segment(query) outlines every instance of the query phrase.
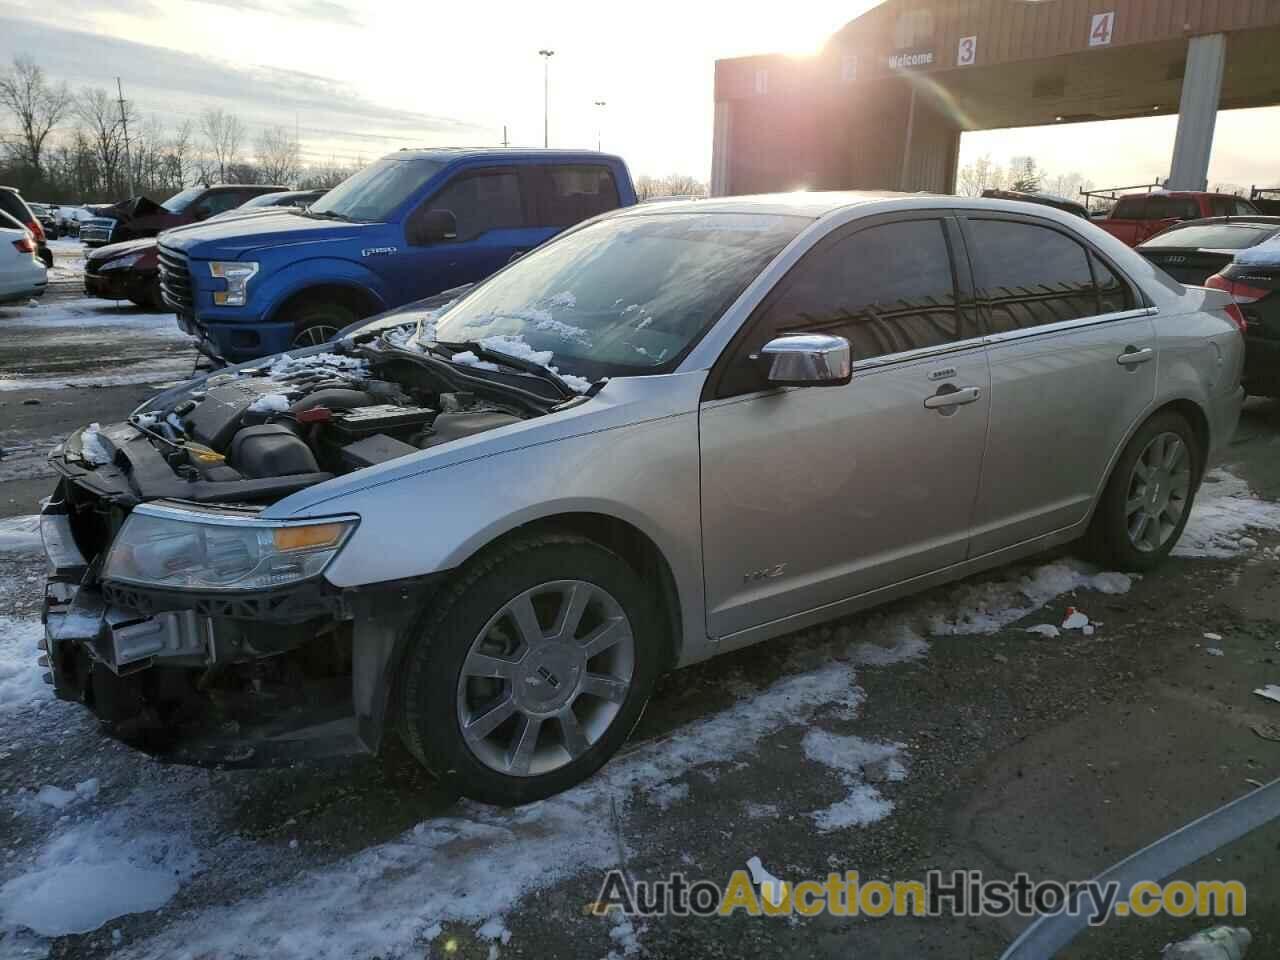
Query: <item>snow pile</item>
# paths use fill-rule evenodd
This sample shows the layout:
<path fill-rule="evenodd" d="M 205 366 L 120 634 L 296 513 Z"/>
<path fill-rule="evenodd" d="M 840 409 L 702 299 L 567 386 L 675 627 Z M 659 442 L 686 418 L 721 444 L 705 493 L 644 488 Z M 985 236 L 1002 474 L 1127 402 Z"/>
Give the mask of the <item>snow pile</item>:
<path fill-rule="evenodd" d="M 500 369 L 497 364 L 487 361 L 483 361 L 472 351 L 467 350 L 454 353 L 450 359 L 454 362 L 459 364 L 471 366 L 481 369 L 491 371 L 497 371 Z"/>
<path fill-rule="evenodd" d="M 494 336 L 482 339 L 480 343 L 486 350 L 529 361 L 546 367 L 559 376 L 574 392 L 585 393 L 591 386 L 591 381 L 575 375 L 561 373 L 556 367 L 552 366 L 553 352 L 533 350 L 520 336 Z"/>
<path fill-rule="evenodd" d="M 553 319 L 539 321 L 534 323 L 533 327 L 540 332 L 551 333 L 563 340 L 580 344 L 587 347 L 591 347 L 591 339 L 589 333 L 585 329 Z"/>
<path fill-rule="evenodd" d="M 1048 638 L 1058 638 L 1060 635 L 1060 628 L 1054 625 L 1045 623 L 1036 625 L 1026 628 L 1026 632 L 1039 635 Z"/>
<path fill-rule="evenodd" d="M 1041 608 L 1059 596 L 1082 588 L 1109 594 L 1124 594 L 1132 587 L 1132 576 L 1116 572 L 1097 572 L 1095 568 L 1074 560 L 1064 560 L 1039 566 L 1026 575 L 1009 579 L 961 585 L 952 592 L 948 609 L 930 616 L 930 632 L 935 636 L 992 634 Z"/>
<path fill-rule="evenodd" d="M 248 412 L 266 414 L 287 412 L 292 402 L 288 396 L 280 393 L 260 394 L 248 408 Z"/>
<path fill-rule="evenodd" d="M 571 291 L 563 291 L 550 297 L 547 302 L 550 306 L 559 307 L 572 308 L 576 306 L 576 295 Z"/>
<path fill-rule="evenodd" d="M 345 356 L 329 352 L 324 352 L 295 358 L 288 353 L 280 354 L 267 369 L 267 374 L 274 379 L 288 379 L 317 374 L 341 374 L 353 378 L 367 377 L 369 373 L 368 363 L 363 359 Z"/>
<path fill-rule="evenodd" d="M 99 423 L 93 422 L 81 433 L 81 453 L 84 460 L 95 466 L 108 464 L 112 462 L 113 456 L 103 440 L 100 432 L 101 428 Z"/>
<path fill-rule="evenodd" d="M 837 771 L 848 795 L 826 808 L 810 813 L 819 831 L 824 832 L 855 826 L 866 826 L 886 817 L 893 809 L 893 803 L 881 795 L 876 787 L 867 782 L 869 770 L 875 769 L 875 778 L 894 782 L 904 780 L 908 772 L 898 757 L 903 745 L 870 742 L 854 736 L 841 736 L 815 727 L 804 738 L 803 747 L 806 758 L 825 765 Z"/>
<path fill-rule="evenodd" d="M 43 633 L 43 626 L 36 620 L 17 619 L 10 617 L 0 617 L 0 717 L 38 706 L 52 699 L 52 688 L 42 680 L 43 669 L 38 664 L 39 651 L 37 644 Z"/>
<path fill-rule="evenodd" d="M 159 909 L 177 893 L 182 881 L 194 874 L 200 862 L 184 836 L 157 831 L 137 820 L 128 809 L 111 811 L 104 818 L 61 824 L 37 857 L 31 869 L 0 886 L 0 935 L 24 926 L 45 937 L 89 932 L 122 915 Z"/>
<path fill-rule="evenodd" d="M 40 803 L 58 810 L 62 810 L 81 800 L 88 801 L 96 798 L 99 791 L 99 782 L 97 778 L 92 778 L 75 785 L 74 790 L 66 790 L 53 785 L 44 785 L 36 794 L 35 799 Z"/>
<path fill-rule="evenodd" d="M 1247 482 L 1224 469 L 1215 469 L 1208 474 L 1196 497 L 1188 523 L 1172 554 L 1176 556 L 1211 558 L 1228 558 L 1242 554 L 1257 546 L 1257 542 L 1244 534 L 1251 529 L 1280 533 L 1280 504 L 1262 500 L 1253 493 Z"/>
<path fill-rule="evenodd" d="M 43 556 L 43 548 L 38 515 L 24 515 L 14 517 L 0 518 L 0 559 L 24 556 Z"/>

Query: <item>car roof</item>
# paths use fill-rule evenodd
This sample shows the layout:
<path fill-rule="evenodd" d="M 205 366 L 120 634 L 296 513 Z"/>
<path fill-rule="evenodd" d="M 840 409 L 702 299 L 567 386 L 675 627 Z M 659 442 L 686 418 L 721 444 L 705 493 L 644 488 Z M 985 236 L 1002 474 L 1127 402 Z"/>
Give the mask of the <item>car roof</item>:
<path fill-rule="evenodd" d="M 543 158 L 623 162 L 617 155 L 597 151 L 537 148 L 512 148 L 490 147 L 471 148 L 449 147 L 431 147 L 427 148 L 404 148 L 385 157 L 401 159 L 428 159 L 443 163 L 472 158 L 503 160 L 511 162 Z"/>

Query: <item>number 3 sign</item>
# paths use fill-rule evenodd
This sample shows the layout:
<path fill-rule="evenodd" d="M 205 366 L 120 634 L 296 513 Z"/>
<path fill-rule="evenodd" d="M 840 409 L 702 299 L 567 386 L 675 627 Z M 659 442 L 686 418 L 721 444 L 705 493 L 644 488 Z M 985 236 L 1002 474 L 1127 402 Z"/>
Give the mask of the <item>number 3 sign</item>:
<path fill-rule="evenodd" d="M 1109 45 L 1112 39 L 1115 17 L 1114 11 L 1096 14 L 1092 17 L 1089 46 Z"/>
<path fill-rule="evenodd" d="M 958 47 L 957 58 L 957 66 L 973 65 L 976 61 L 976 50 L 977 36 L 968 36 L 960 39 Z"/>

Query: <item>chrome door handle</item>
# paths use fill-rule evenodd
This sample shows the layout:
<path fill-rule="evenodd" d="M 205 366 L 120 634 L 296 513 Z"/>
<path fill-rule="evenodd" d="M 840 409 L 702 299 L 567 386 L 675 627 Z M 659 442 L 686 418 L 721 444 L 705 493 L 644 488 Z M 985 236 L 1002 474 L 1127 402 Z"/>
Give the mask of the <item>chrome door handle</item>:
<path fill-rule="evenodd" d="M 1154 357 L 1155 353 L 1153 348 L 1147 347 L 1139 349 L 1128 345 L 1123 353 L 1117 356 L 1116 361 L 1118 365 L 1125 366 L 1140 364 L 1150 360 Z"/>
<path fill-rule="evenodd" d="M 939 392 L 925 398 L 924 406 L 929 409 L 949 408 L 975 402 L 981 398 L 981 389 L 976 386 L 969 386 L 945 392 Z"/>

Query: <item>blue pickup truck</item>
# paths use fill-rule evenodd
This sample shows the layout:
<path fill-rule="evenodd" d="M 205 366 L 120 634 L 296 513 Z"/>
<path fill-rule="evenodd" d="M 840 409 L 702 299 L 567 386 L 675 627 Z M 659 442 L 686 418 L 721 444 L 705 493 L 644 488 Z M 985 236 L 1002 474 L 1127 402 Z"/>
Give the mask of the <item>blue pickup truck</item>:
<path fill-rule="evenodd" d="M 227 361 L 244 360 L 326 341 L 352 321 L 453 287 L 481 280 L 571 225 L 611 209 L 636 203 L 636 192 L 625 164 L 616 156 L 587 151 L 473 149 L 401 150 L 372 163 L 303 210 L 183 227 L 164 232 L 158 245 L 162 294 L 184 330 L 201 338 L 204 351 Z"/>

